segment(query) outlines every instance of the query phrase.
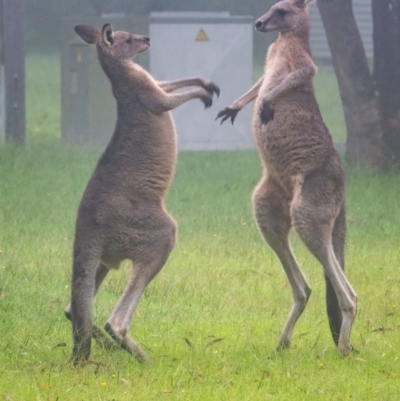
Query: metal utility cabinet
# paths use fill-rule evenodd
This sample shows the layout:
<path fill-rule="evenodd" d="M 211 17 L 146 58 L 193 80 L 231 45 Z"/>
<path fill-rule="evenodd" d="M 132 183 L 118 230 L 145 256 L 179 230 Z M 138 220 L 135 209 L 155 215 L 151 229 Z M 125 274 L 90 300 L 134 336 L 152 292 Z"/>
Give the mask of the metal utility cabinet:
<path fill-rule="evenodd" d="M 253 16 L 232 16 L 228 13 L 189 12 L 162 12 L 149 14 L 149 34 L 152 44 L 150 48 L 150 71 L 154 78 L 161 81 L 178 79 L 186 77 L 199 76 L 213 80 L 222 90 L 219 98 L 214 98 L 213 106 L 205 111 L 197 99 L 190 101 L 172 111 L 177 130 L 179 150 L 218 150 L 245 149 L 254 147 L 251 132 L 251 121 L 252 107 L 248 106 L 239 113 L 232 127 L 229 120 L 222 125 L 215 119 L 218 111 L 228 106 L 252 86 L 253 60 Z"/>
<path fill-rule="evenodd" d="M 139 34 L 149 34 L 151 41 L 150 49 L 134 59 L 152 73 L 156 80 L 172 80 L 186 77 L 199 76 L 213 80 L 221 89 L 220 99 L 214 98 L 213 106 L 205 111 L 199 100 L 192 100 L 174 110 L 173 114 L 177 129 L 179 150 L 207 150 L 244 149 L 253 147 L 251 132 L 251 106 L 246 107 L 238 115 L 233 126 L 228 122 L 222 125 L 215 119 L 218 111 L 229 105 L 252 86 L 253 58 L 253 16 L 232 16 L 227 13 L 153 13 L 148 17 L 128 15 L 111 15 L 93 18 L 66 18 L 63 23 L 62 80 L 62 138 L 68 141 L 78 143 L 88 143 L 103 148 L 108 142 L 114 129 L 116 120 L 116 102 L 111 91 L 111 86 L 98 62 L 95 46 L 84 43 L 74 31 L 74 26 L 81 24 L 91 25 L 100 30 L 104 23 L 111 23 L 115 30 L 124 30 Z"/>

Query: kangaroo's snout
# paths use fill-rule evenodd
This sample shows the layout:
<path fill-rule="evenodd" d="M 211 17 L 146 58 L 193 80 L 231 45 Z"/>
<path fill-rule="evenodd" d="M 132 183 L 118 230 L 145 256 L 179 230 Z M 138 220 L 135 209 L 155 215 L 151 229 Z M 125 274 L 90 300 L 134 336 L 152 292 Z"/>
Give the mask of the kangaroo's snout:
<path fill-rule="evenodd" d="M 151 44 L 151 42 L 150 37 L 146 36 L 142 36 L 140 39 L 148 46 L 152 45 Z"/>
<path fill-rule="evenodd" d="M 259 31 L 261 30 L 264 24 L 262 20 L 260 19 L 256 21 L 255 24 L 255 29 Z"/>

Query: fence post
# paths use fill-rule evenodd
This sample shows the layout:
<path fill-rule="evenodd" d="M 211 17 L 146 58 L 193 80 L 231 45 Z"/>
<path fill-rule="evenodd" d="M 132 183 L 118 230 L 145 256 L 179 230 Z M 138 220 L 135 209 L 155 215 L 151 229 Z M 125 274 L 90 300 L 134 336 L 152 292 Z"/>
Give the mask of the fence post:
<path fill-rule="evenodd" d="M 3 124 L 5 140 L 14 142 L 22 145 L 25 141 L 25 57 L 24 44 L 25 22 L 25 0 L 0 0 L 0 41 L 1 81 L 3 101 L 0 101 L 0 106 L 3 102 L 3 112 L 0 113 L 3 117 Z"/>

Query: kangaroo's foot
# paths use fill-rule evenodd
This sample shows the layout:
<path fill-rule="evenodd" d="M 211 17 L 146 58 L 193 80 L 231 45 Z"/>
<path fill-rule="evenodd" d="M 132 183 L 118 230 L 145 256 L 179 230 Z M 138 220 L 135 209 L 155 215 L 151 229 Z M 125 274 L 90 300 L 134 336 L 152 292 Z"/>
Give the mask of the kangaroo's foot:
<path fill-rule="evenodd" d="M 111 340 L 97 325 L 93 325 L 92 332 L 92 336 L 97 342 L 102 347 L 108 350 L 114 350 L 118 348 L 114 341 Z"/>
<path fill-rule="evenodd" d="M 92 328 L 92 337 L 104 348 L 109 350 L 116 349 L 116 345 L 97 325 L 93 325 Z M 72 321 L 71 313 L 70 309 L 70 305 L 68 305 L 64 311 L 65 316 L 68 320 Z"/>
<path fill-rule="evenodd" d="M 125 329 L 121 333 L 117 333 L 112 327 L 110 323 L 106 323 L 105 327 L 105 331 L 111 336 L 120 347 L 128 352 L 134 356 L 138 361 L 143 362 L 149 362 L 150 358 L 147 355 L 139 346 L 134 340 L 128 336 Z"/>
<path fill-rule="evenodd" d="M 350 342 L 346 341 L 348 342 L 341 341 L 341 339 L 339 339 L 338 349 L 340 354 L 343 356 L 347 356 L 351 354 L 353 351 L 357 352 L 350 343 Z"/>
<path fill-rule="evenodd" d="M 289 349 L 291 345 L 291 341 L 290 340 L 285 338 L 281 338 L 279 342 L 277 348 L 276 346 L 276 351 L 279 351 L 277 352 L 287 349 Z"/>

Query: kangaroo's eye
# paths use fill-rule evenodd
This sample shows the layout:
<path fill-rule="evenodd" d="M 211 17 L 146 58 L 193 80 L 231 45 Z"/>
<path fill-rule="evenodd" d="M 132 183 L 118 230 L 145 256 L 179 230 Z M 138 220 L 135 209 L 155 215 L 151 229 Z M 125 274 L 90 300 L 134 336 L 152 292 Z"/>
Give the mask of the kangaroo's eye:
<path fill-rule="evenodd" d="M 124 43 L 131 44 L 132 42 L 132 41 L 130 37 L 126 40 L 126 42 Z"/>
<path fill-rule="evenodd" d="M 278 17 L 282 18 L 286 16 L 287 12 L 287 11 L 283 9 L 280 9 L 276 10 L 276 12 L 278 16 Z"/>

